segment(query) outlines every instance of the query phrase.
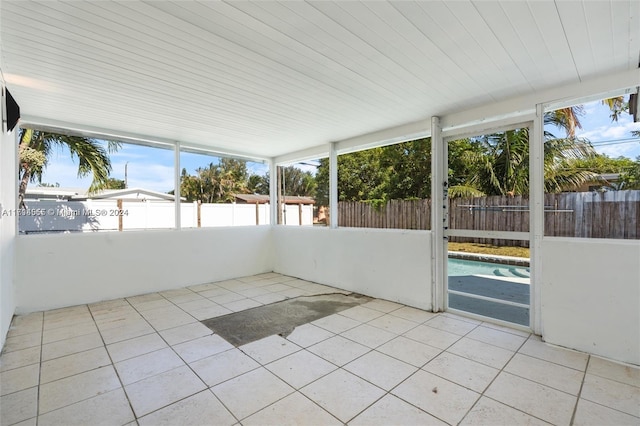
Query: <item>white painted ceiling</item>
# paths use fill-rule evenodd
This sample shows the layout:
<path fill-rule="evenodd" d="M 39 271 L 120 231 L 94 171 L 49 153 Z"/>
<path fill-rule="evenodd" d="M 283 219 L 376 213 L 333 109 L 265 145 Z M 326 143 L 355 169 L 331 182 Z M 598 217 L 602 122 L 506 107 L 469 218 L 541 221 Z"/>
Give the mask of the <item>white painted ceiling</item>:
<path fill-rule="evenodd" d="M 2 72 L 7 85 L 27 116 L 211 146 L 223 151 L 271 157 L 419 120 L 614 73 L 637 69 L 640 55 L 640 2 L 636 0 L 589 1 L 426 1 L 215 2 L 211 1 L 42 2 L 1 0 L 0 37 Z"/>

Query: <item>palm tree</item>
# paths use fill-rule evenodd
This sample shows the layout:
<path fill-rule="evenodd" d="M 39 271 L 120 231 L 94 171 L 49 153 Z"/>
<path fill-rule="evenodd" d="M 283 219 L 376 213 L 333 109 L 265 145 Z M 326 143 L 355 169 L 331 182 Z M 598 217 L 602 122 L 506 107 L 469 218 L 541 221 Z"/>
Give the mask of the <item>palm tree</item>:
<path fill-rule="evenodd" d="M 462 153 L 463 160 L 470 165 L 470 172 L 463 184 L 452 186 L 449 190 L 450 196 L 468 196 L 476 191 L 474 195 L 513 195 L 529 193 L 529 128 L 522 128 L 473 138 L 473 142 L 481 146 L 482 150 L 467 150 Z M 544 183 L 546 192 L 558 192 L 572 188 L 582 183 L 599 179 L 597 173 L 583 170 L 576 166 L 575 160 L 592 157 L 597 153 L 588 140 L 575 137 L 575 130 L 580 127 L 579 117 L 582 113 L 582 106 L 553 111 L 545 115 L 545 124 L 551 124 L 564 130 L 566 137 L 560 139 L 545 129 L 544 158 Z"/>
<path fill-rule="evenodd" d="M 120 146 L 119 142 L 108 141 L 106 150 L 97 140 L 85 137 L 64 135 L 50 132 L 23 128 L 20 132 L 19 152 L 20 156 L 19 175 L 19 206 L 24 209 L 24 199 L 28 183 L 37 181 L 41 183 L 43 171 L 48 164 L 51 153 L 55 147 L 61 148 L 65 145 L 69 150 L 72 157 L 78 160 L 78 177 L 84 177 L 92 175 L 93 179 L 88 192 L 94 192 L 105 187 L 108 182 L 111 169 L 111 162 L 108 154 L 117 150 Z"/>
<path fill-rule="evenodd" d="M 291 196 L 301 196 L 314 197 L 316 192 L 317 184 L 313 175 L 308 171 L 304 171 L 293 166 L 289 166 L 287 167 L 281 167 L 282 181 L 283 186 L 282 190 L 284 195 Z"/>
<path fill-rule="evenodd" d="M 619 118 L 621 113 L 628 110 L 629 106 L 624 100 L 624 96 L 619 96 L 617 97 L 609 98 L 602 100 L 602 104 L 607 106 L 610 108 L 611 112 L 610 118 L 612 119 L 612 122 L 617 122 Z"/>
<path fill-rule="evenodd" d="M 235 201 L 235 194 L 249 193 L 248 186 L 248 175 L 245 161 L 224 158 L 219 160 L 218 164 L 211 163 L 207 166 L 196 169 L 196 176 L 189 175 L 186 169 L 182 169 L 181 180 L 181 196 L 186 197 L 188 201 L 193 201 L 197 200 L 206 203 L 229 203 Z"/>
<path fill-rule="evenodd" d="M 581 129 L 582 126 L 578 117 L 584 115 L 584 109 L 582 105 L 577 105 L 575 106 L 563 108 L 545 113 L 544 120 L 544 125 L 553 125 L 558 128 L 564 130 L 567 138 L 574 138 L 576 129 Z M 554 137 L 556 136 L 548 134 L 549 136 Z"/>

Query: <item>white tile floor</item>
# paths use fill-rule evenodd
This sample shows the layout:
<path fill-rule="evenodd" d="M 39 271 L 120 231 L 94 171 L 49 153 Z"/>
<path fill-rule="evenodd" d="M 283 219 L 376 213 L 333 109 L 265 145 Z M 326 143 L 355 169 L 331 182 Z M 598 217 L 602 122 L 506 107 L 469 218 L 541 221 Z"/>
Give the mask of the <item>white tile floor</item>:
<path fill-rule="evenodd" d="M 640 425 L 640 369 L 547 345 L 536 336 L 448 314 L 433 314 L 379 299 L 297 328 L 288 337 L 273 336 L 236 348 L 200 324 L 200 320 L 296 296 L 337 291 L 332 288 L 272 273 L 256 276 L 15 317 L 0 360 L 0 425 L 232 425 L 337 424 L 370 425 L 454 424 L 515 425 L 521 424 Z"/>

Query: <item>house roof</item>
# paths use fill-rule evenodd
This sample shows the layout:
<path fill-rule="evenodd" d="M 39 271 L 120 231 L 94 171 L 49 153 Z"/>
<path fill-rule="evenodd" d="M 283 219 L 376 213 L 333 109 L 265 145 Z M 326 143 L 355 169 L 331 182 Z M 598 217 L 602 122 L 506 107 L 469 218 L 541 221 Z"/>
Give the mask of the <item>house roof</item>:
<path fill-rule="evenodd" d="M 34 198 L 65 199 L 79 201 L 90 199 L 116 199 L 121 198 L 145 200 L 146 199 L 158 199 L 170 201 L 174 201 L 174 195 L 140 188 L 133 188 L 113 190 L 114 189 L 101 190 L 91 194 L 85 189 L 54 187 L 36 187 L 32 188 L 27 188 L 26 193 L 27 197 Z M 186 200 L 184 197 L 182 200 Z"/>
<path fill-rule="evenodd" d="M 619 173 L 604 173 L 597 175 L 602 179 L 608 181 L 616 181 L 620 179 L 621 174 Z"/>
<path fill-rule="evenodd" d="M 431 1 L 181 2 L 96 2 L 82 1 L 38 2 L 25 0 L 0 2 L 0 43 L 3 77 L 22 110 L 23 122 L 42 127 L 62 127 L 84 134 L 116 135 L 201 146 L 227 153 L 267 158 L 364 136 L 379 131 L 375 138 L 391 138 L 412 129 L 418 132 L 430 130 L 429 118 L 471 111 L 478 120 L 514 99 L 523 99 L 529 107 L 563 96 L 560 88 L 591 83 L 591 90 L 607 90 L 639 85 L 640 3 L 636 0 L 583 1 Z M 25 31 L 25 22 L 32 22 L 38 31 Z M 520 111 L 521 103 L 507 104 L 511 111 Z M 597 85 L 604 77 L 609 85 Z"/>
<path fill-rule="evenodd" d="M 262 204 L 269 203 L 269 195 L 253 194 L 236 194 L 235 197 L 237 200 L 241 200 L 249 204 Z M 315 204 L 315 200 L 311 197 L 297 196 L 284 196 L 285 204 Z"/>
<path fill-rule="evenodd" d="M 129 199 L 133 198 L 141 200 L 150 199 L 159 199 L 169 201 L 174 201 L 175 197 L 174 195 L 140 188 L 129 188 L 125 189 L 110 189 L 97 191 L 96 193 L 90 194 L 85 193 L 74 196 L 73 199 L 112 199 L 125 198 Z"/>
<path fill-rule="evenodd" d="M 74 188 L 48 187 L 34 187 L 28 186 L 25 192 L 25 196 L 29 198 L 46 198 L 69 199 L 80 194 L 86 194 L 86 189 Z"/>

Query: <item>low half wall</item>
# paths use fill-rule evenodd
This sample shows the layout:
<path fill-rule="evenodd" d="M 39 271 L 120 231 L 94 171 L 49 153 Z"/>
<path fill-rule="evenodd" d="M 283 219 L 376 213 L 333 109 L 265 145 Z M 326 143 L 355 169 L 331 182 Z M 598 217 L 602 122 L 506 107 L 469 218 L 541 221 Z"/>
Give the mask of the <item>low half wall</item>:
<path fill-rule="evenodd" d="M 544 238 L 542 245 L 542 305 L 543 337 L 547 342 L 621 361 L 640 365 L 640 241 L 563 238 Z"/>
<path fill-rule="evenodd" d="M 271 226 L 253 226 L 184 230 L 178 231 L 172 230 L 66 234 L 22 235 L 16 238 L 16 314 L 69 306 L 170 289 L 272 271 Z"/>
<path fill-rule="evenodd" d="M 274 271 L 312 281 L 371 296 L 401 303 L 422 309 L 431 310 L 431 231 L 420 231 L 385 229 L 341 228 L 335 229 L 312 227 L 290 227 L 276 226 L 274 230 L 273 240 L 274 246 Z"/>

